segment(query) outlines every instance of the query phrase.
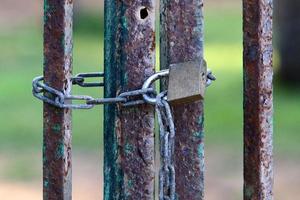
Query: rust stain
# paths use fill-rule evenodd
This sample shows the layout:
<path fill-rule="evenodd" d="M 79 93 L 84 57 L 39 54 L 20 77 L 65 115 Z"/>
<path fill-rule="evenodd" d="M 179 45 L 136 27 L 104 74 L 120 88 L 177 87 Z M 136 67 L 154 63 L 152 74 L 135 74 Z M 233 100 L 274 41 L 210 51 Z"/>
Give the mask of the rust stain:
<path fill-rule="evenodd" d="M 175 125 L 176 129 L 175 146 L 175 161 L 176 183 L 176 199 L 200 200 L 204 198 L 204 156 L 203 107 L 203 100 L 193 103 L 173 106 Z M 160 62 L 163 69 L 168 68 L 170 64 L 191 61 L 201 61 L 203 58 L 203 0 L 192 0 L 188 2 L 182 1 L 162 1 L 161 10 L 161 49 Z"/>
<path fill-rule="evenodd" d="M 124 179 L 125 195 L 126 199 L 153 199 L 154 189 L 154 111 L 152 106 L 148 105 L 143 105 L 135 108 L 120 108 L 120 116 L 122 129 L 121 144 L 121 153 L 122 161 L 121 165 L 124 172 Z M 123 49 L 124 60 L 120 63 L 127 75 L 123 85 L 121 85 L 121 91 L 127 91 L 140 88 L 145 80 L 154 72 L 155 54 L 153 44 L 155 44 L 154 29 L 154 12 L 149 12 L 149 15 L 143 20 L 137 19 L 140 16 L 132 15 L 144 7 L 154 10 L 154 1 L 149 0 L 147 1 L 123 1 L 124 17 L 126 18 L 127 26 L 123 26 L 123 32 L 127 35 L 120 35 L 124 38 Z M 129 143 L 133 148 L 129 151 L 125 152 L 124 148 Z"/>
<path fill-rule="evenodd" d="M 106 106 L 105 115 L 105 147 L 106 151 L 105 156 L 105 172 L 107 172 L 104 195 L 106 200 L 115 199 L 154 199 L 154 108 L 150 105 L 141 105 L 133 108 L 127 108 L 119 106 Z M 144 81 L 154 73 L 155 59 L 155 31 L 154 33 L 155 4 L 155 0 L 123 0 L 114 2 L 108 1 L 105 2 L 106 22 L 105 46 L 106 52 L 111 52 L 105 55 L 105 79 L 107 80 L 105 88 L 105 97 L 113 97 L 122 92 L 138 89 L 142 87 Z M 140 10 L 147 8 L 147 13 L 145 13 L 141 19 Z M 114 127 L 118 121 L 118 128 Z M 114 169 L 109 171 L 106 169 Z"/>
<path fill-rule="evenodd" d="M 51 200 L 62 199 L 67 200 L 71 200 L 71 114 L 71 110 L 65 109 L 60 109 L 44 103 L 44 128 L 43 151 L 43 185 L 44 199 Z M 44 4 L 44 71 L 45 83 L 61 91 L 70 92 L 71 88 L 70 80 L 72 67 L 72 14 L 73 8 L 72 1 L 68 0 L 45 0 Z"/>
<path fill-rule="evenodd" d="M 273 4 L 272 0 L 243 0 L 244 22 L 244 200 L 273 200 L 273 148 L 272 144 L 273 128 L 273 99 L 272 95 L 273 91 L 272 84 L 273 73 L 272 62 L 273 51 L 272 42 L 272 24 Z"/>

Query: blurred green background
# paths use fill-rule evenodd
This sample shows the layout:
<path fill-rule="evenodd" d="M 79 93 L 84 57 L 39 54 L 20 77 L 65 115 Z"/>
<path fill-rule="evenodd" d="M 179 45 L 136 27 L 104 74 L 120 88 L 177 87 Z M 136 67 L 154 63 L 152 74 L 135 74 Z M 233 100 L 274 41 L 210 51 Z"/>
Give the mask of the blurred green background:
<path fill-rule="evenodd" d="M 0 199 L 14 199 L 7 190 L 17 190 L 24 200 L 27 194 L 29 199 L 41 199 L 41 189 L 39 185 L 41 181 L 42 118 L 42 103 L 32 97 L 31 90 L 31 82 L 33 77 L 42 74 L 42 24 L 41 20 L 42 8 L 41 2 L 32 0 L 29 5 L 34 4 L 32 9 L 23 13 L 21 9 L 13 16 L 2 14 L 7 20 L 0 24 L 0 130 L 0 189 Z M 207 165 L 206 183 L 207 187 L 207 199 L 220 199 L 226 190 L 227 195 L 225 199 L 241 199 L 242 191 L 242 154 L 243 150 L 242 133 L 243 120 L 242 101 L 242 13 L 240 1 L 232 0 L 225 3 L 215 0 L 207 3 L 205 11 L 205 58 L 218 79 L 207 91 L 205 105 L 205 138 Z M 278 199 L 295 199 L 284 196 L 300 194 L 297 190 L 287 186 L 300 178 L 299 165 L 300 150 L 299 146 L 300 138 L 300 88 L 283 87 L 277 80 L 275 75 L 274 96 L 274 134 L 275 168 L 276 177 L 275 190 Z M 88 192 L 95 195 L 90 197 L 101 199 L 100 187 L 102 174 L 101 167 L 102 153 L 102 107 L 100 106 L 92 110 L 84 111 L 73 111 L 73 118 L 74 180 L 75 184 L 74 195 L 75 199 L 81 199 L 80 192 Z M 74 21 L 74 74 L 82 72 L 103 71 L 103 4 L 99 1 L 77 1 Z M 82 93 L 100 97 L 103 93 L 98 89 L 81 90 L 75 87 L 73 93 Z M 274 65 L 277 72 L 278 57 L 275 49 Z M 7 9 L 15 8 L 19 2 L 15 0 L 15 5 Z M 10 1 L 0 0 L 2 2 L 8 5 Z M 21 16 L 28 12 L 28 17 Z M 89 178 L 82 181 L 82 177 Z M 299 181 L 294 183 L 300 185 Z"/>

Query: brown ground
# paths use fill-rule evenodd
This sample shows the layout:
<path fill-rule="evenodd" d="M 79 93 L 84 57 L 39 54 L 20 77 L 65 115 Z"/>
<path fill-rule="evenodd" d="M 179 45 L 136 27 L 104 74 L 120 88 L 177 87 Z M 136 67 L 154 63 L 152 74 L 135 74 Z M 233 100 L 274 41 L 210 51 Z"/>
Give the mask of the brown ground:
<path fill-rule="evenodd" d="M 217 151 L 210 151 L 208 150 L 206 154 L 206 200 L 238 200 L 242 199 L 242 162 L 241 155 L 223 150 Z M 102 163 L 99 161 L 101 156 L 95 153 L 75 153 L 73 157 L 74 164 L 73 169 L 73 199 L 78 200 L 102 200 Z M 35 200 L 42 199 L 41 177 L 40 154 L 30 156 L 37 159 L 33 162 L 29 162 L 29 167 L 35 170 L 32 174 L 33 178 L 27 177 L 32 180 L 26 181 L 15 177 L 13 180 L 6 175 L 7 171 L 6 166 L 12 166 L 16 167 L 14 163 L 16 158 L 12 156 L 0 156 L 1 161 L 0 170 L 0 200 Z M 299 185 L 300 187 L 300 160 L 294 162 L 292 158 L 288 159 L 277 159 L 275 167 L 275 199 L 286 200 L 296 200 L 300 194 Z M 16 157 L 26 163 L 24 159 L 29 156 L 25 155 L 22 158 Z M 29 171 L 24 167 L 23 171 Z"/>

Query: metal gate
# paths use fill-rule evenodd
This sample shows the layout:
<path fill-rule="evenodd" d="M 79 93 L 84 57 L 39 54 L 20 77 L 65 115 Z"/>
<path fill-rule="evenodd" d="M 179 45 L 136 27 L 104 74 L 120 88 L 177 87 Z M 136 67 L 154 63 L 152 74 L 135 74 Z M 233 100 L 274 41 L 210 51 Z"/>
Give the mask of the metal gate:
<path fill-rule="evenodd" d="M 155 91 L 151 84 L 167 74 L 155 74 L 155 14 L 156 0 L 123 0 L 117 1 L 105 0 L 105 73 L 80 74 L 72 78 L 72 48 L 73 0 L 44 0 L 44 77 L 38 77 L 33 82 L 33 92 L 36 97 L 44 101 L 43 187 L 44 199 L 55 200 L 61 199 L 70 200 L 72 191 L 72 152 L 71 141 L 72 135 L 71 110 L 78 108 L 88 109 L 97 104 L 104 104 L 104 200 L 121 199 L 154 199 L 154 188 L 155 173 L 159 167 L 154 163 L 155 153 L 154 126 L 155 122 L 155 106 L 148 102 L 146 97 L 153 98 Z M 273 112 L 272 93 L 272 22 L 273 0 L 243 0 L 244 62 L 244 200 L 272 200 L 273 196 L 272 116 Z M 193 102 L 171 105 L 170 110 L 166 99 L 161 97 L 161 104 L 156 105 L 161 125 L 161 152 L 160 187 L 159 199 L 204 200 L 204 130 L 203 99 Z M 160 66 L 162 70 L 168 69 L 172 63 L 203 62 L 203 31 L 204 27 L 203 10 L 203 0 L 160 0 Z M 84 87 L 104 87 L 104 98 L 100 99 L 79 95 L 71 95 L 72 84 Z M 86 83 L 88 77 L 104 77 L 104 83 Z M 161 80 L 161 91 L 168 89 L 168 81 Z M 85 101 L 81 104 L 72 104 L 72 100 Z M 143 87 L 147 81 L 152 78 L 147 87 Z M 207 79 L 215 79 L 209 73 Z"/>

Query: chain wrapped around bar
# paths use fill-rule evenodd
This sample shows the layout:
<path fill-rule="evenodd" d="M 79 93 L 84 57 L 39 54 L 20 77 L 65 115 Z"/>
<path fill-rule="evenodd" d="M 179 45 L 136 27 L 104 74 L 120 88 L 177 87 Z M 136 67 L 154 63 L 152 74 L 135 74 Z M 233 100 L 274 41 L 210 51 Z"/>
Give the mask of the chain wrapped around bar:
<path fill-rule="evenodd" d="M 174 157 L 174 146 L 175 130 L 173 118 L 170 106 L 166 98 L 167 90 L 157 95 L 156 102 L 156 112 L 157 112 L 160 136 L 160 151 L 161 167 L 159 173 L 159 200 L 175 200 L 175 180 Z"/>
<path fill-rule="evenodd" d="M 120 103 L 123 106 L 133 106 L 148 103 L 152 104 L 156 104 L 156 97 L 155 99 L 156 92 L 151 86 L 153 82 L 164 77 L 168 76 L 169 72 L 168 70 L 163 70 L 156 73 L 144 82 L 147 83 L 145 89 L 144 87 L 140 89 L 132 91 L 124 92 L 114 98 L 94 98 L 90 96 L 84 95 L 76 95 L 66 94 L 62 91 L 57 90 L 45 84 L 43 76 L 39 76 L 33 79 L 32 84 L 32 92 L 34 97 L 54 106 L 59 108 L 80 109 L 90 109 L 97 105 L 116 103 Z M 90 73 L 80 73 L 70 79 L 72 85 L 77 85 L 84 88 L 89 87 L 104 87 L 104 82 L 86 82 L 86 78 L 104 78 L 104 72 L 92 72 Z M 215 78 L 210 70 L 208 70 L 207 75 L 207 79 L 206 86 L 208 87 L 215 79 Z M 72 104 L 72 100 L 85 102 L 81 104 Z M 143 96 L 139 99 L 136 99 L 137 96 Z"/>
<path fill-rule="evenodd" d="M 121 93 L 121 94 L 114 98 L 94 98 L 90 96 L 84 95 L 78 95 L 64 94 L 64 92 L 55 89 L 43 83 L 44 79 L 42 76 L 39 76 L 34 79 L 32 83 L 33 88 L 32 92 L 35 97 L 47 103 L 59 108 L 82 109 L 90 109 L 97 105 L 116 103 L 120 103 L 123 106 L 133 106 L 146 103 L 143 99 L 142 95 L 146 94 L 151 96 L 157 94 L 153 88 L 140 89 Z M 103 83 L 99 82 L 90 82 L 86 83 L 84 78 L 92 78 L 103 77 L 103 73 L 81 73 L 72 78 L 71 81 L 73 85 L 77 85 L 81 87 L 104 87 Z M 72 104 L 71 100 L 80 101 L 84 102 L 80 104 Z M 138 100 L 137 97 L 141 97 Z"/>
<path fill-rule="evenodd" d="M 121 93 L 116 98 L 102 98 L 96 99 L 92 97 L 84 95 L 67 95 L 62 92 L 50 87 L 43 83 L 43 76 L 37 77 L 33 80 L 33 95 L 37 98 L 47 103 L 60 108 L 83 109 L 89 109 L 99 104 L 119 103 L 123 106 L 132 106 L 147 103 L 155 105 L 158 119 L 160 138 L 160 157 L 161 165 L 159 173 L 159 200 L 175 200 L 175 173 L 174 162 L 175 128 L 171 108 L 167 99 L 167 91 L 163 91 L 156 96 L 156 92 L 152 86 L 155 81 L 168 76 L 169 72 L 167 69 L 162 71 L 158 72 L 146 80 L 144 86 L 140 89 Z M 85 82 L 85 78 L 92 78 L 103 77 L 103 73 L 81 73 L 72 78 L 71 81 L 73 85 L 78 85 L 82 87 L 103 87 L 103 83 L 99 82 Z M 206 85 L 207 87 L 216 79 L 210 70 L 207 73 L 207 80 Z M 82 100 L 86 103 L 78 104 L 67 103 L 67 100 Z M 140 96 L 143 98 L 136 99 Z"/>

